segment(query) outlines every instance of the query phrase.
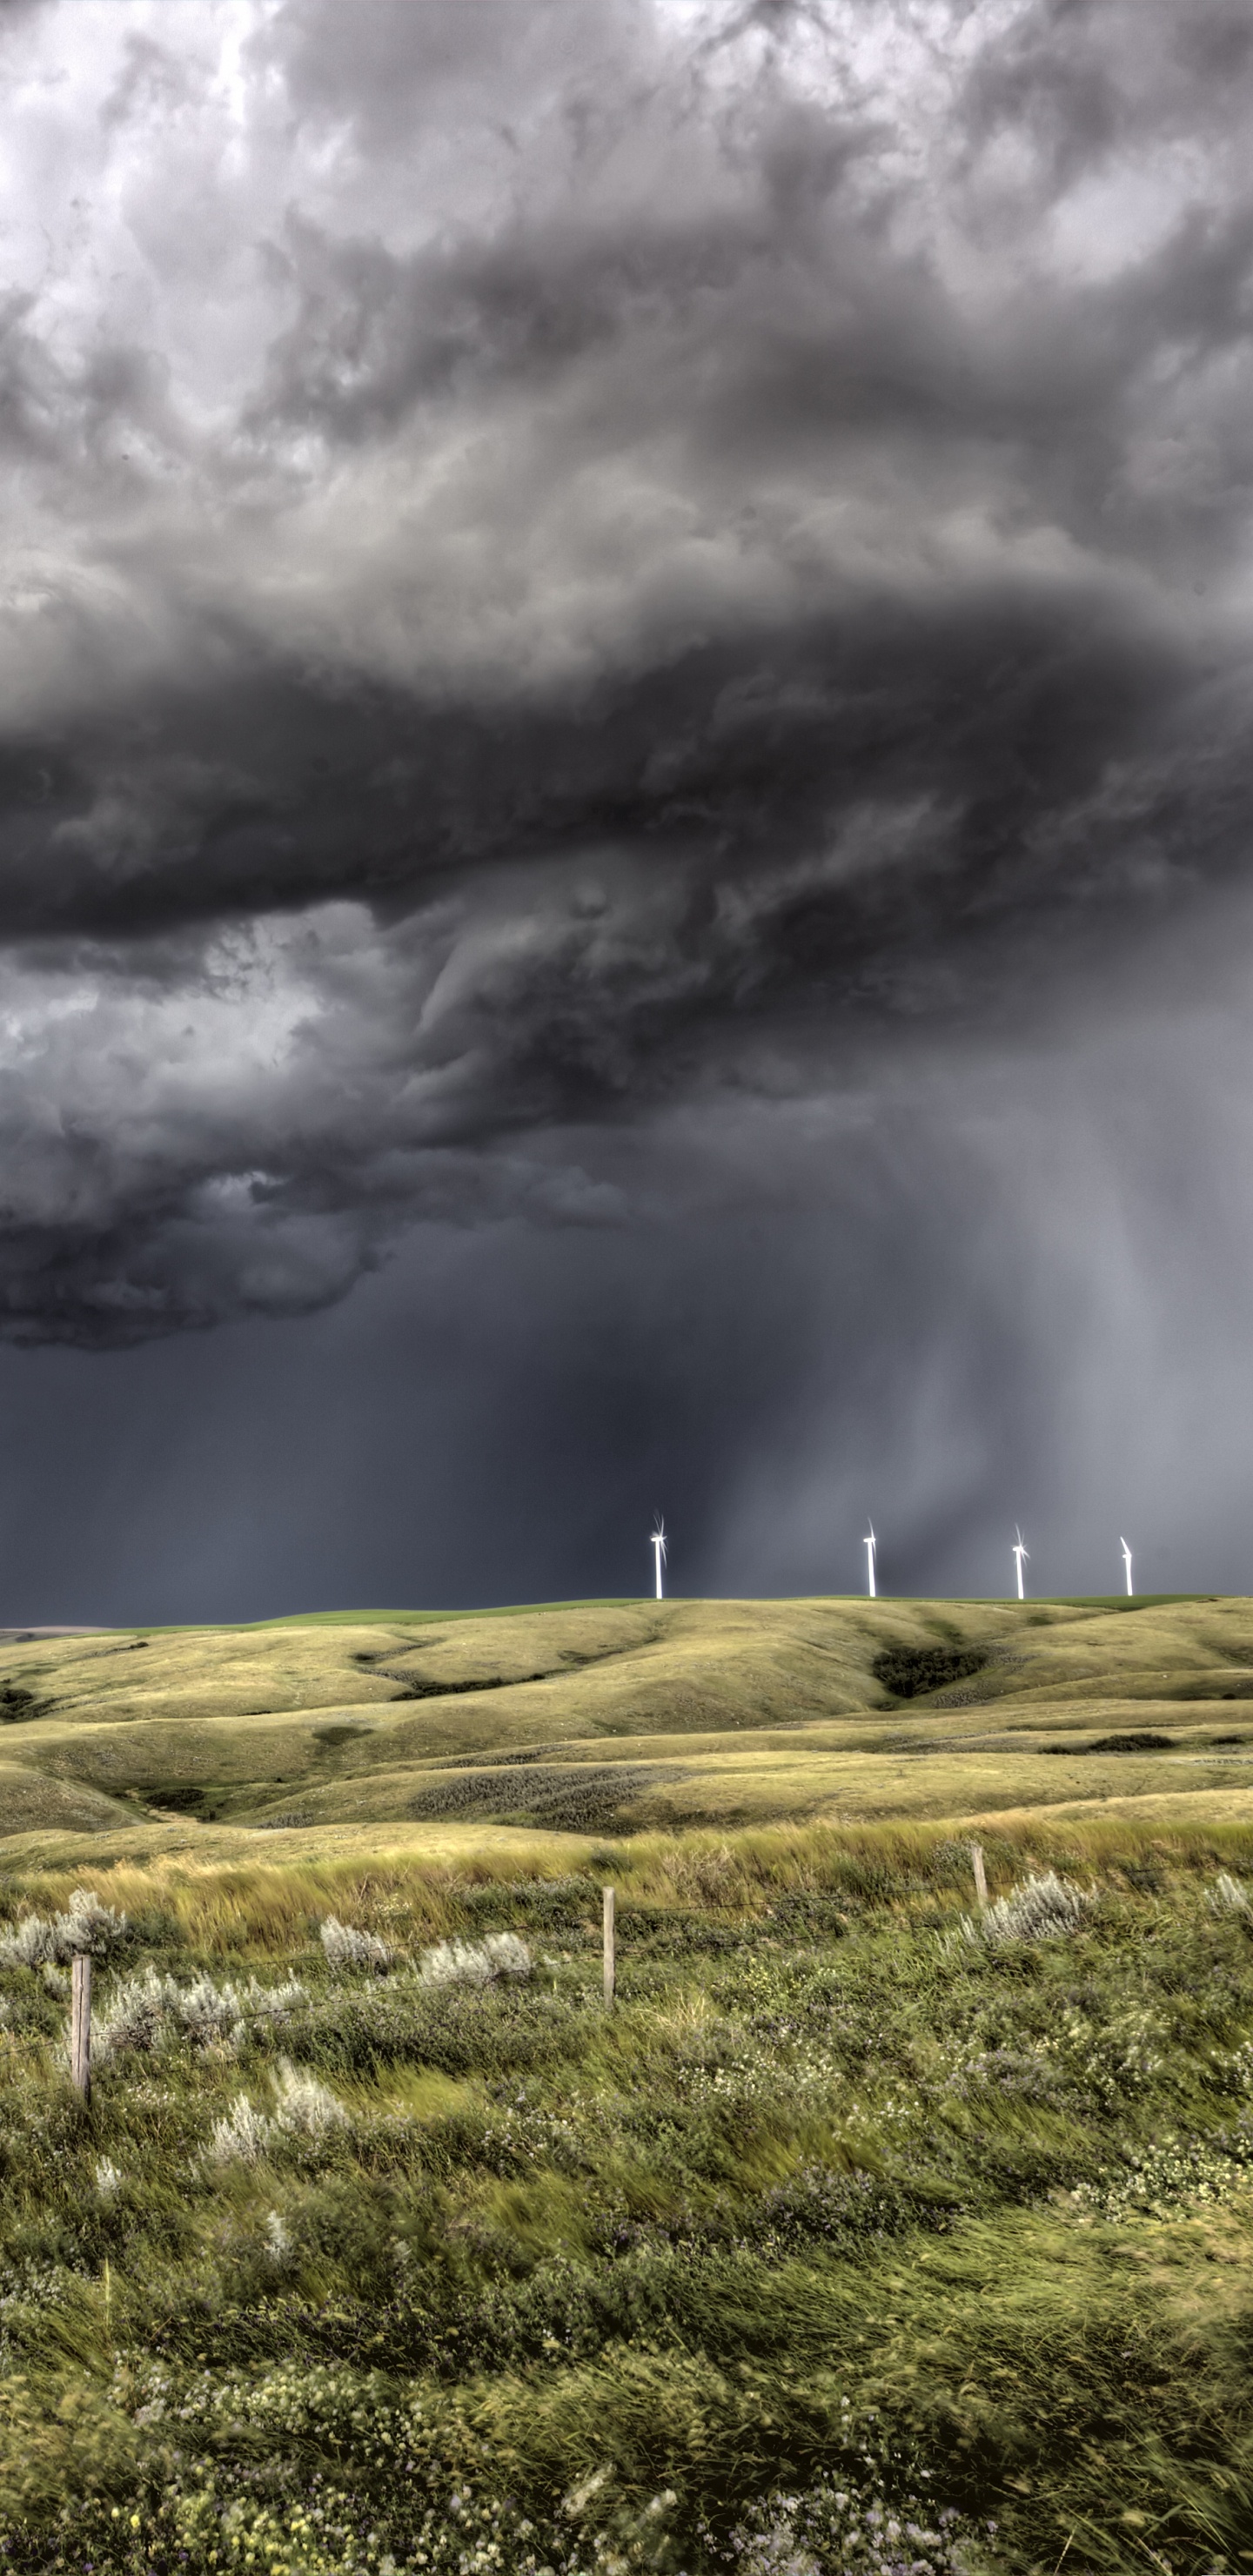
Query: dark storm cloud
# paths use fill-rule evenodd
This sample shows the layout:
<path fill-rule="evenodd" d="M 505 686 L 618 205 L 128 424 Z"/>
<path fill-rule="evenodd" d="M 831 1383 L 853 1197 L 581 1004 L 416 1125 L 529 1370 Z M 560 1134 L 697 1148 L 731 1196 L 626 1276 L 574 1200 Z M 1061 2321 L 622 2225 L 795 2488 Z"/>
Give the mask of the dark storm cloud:
<path fill-rule="evenodd" d="M 1247 847 L 1253 197 L 1244 154 L 1253 62 L 1241 13 L 1108 6 L 695 10 L 386 0 L 169 10 L 52 1 L 7 25 L 16 255 L 0 332 L 0 438 L 10 482 L 0 667 L 2 1285 L 10 1333 L 107 1341 L 335 1299 L 416 1214 L 609 1224 L 666 1199 L 665 1121 L 734 1099 L 881 1093 L 923 1029 L 940 1054 L 993 1045 L 1242 880 Z"/>

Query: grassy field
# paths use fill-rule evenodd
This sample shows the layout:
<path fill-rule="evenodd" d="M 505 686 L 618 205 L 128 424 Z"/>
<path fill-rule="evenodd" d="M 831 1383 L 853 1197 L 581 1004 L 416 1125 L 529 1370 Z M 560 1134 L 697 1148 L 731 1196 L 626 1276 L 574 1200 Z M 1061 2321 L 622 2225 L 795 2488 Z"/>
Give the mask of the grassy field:
<path fill-rule="evenodd" d="M 485 1828 L 598 1835 L 783 1821 L 963 1816 L 1153 1801 L 1152 1813 L 1244 1814 L 1253 1767 L 1253 1602 L 1197 1598 L 1125 1603 L 617 1602 L 455 1616 L 375 1614 L 253 1627 L 13 1640 L 0 1650 L 0 1820 L 50 1860 L 90 1832 L 110 1857 L 186 1852 L 230 1858 L 256 1833 L 339 1836 L 349 1827 L 430 1849 L 432 1829 L 479 1838 Z"/>
<path fill-rule="evenodd" d="M 1058 2570 L 1228 2576 L 1253 2567 L 1253 1820 L 1240 1700 L 1253 1693 L 1253 1602 L 596 1604 L 441 1620 L 392 1614 L 241 1629 L 13 1640 L 3 1650 L 0 1878 L 0 2567 L 120 2576 L 270 2569 L 274 2576 L 680 2576 L 1058 2576 Z M 97 2071 L 89 2108 L 67 2081 L 68 1956 L 87 1941 L 95 1952 Z M 600 1994 L 600 1888 L 618 1888 L 620 1983 L 612 2010 Z M 993 1906 L 977 1909 L 969 1841 L 978 1834 Z"/>

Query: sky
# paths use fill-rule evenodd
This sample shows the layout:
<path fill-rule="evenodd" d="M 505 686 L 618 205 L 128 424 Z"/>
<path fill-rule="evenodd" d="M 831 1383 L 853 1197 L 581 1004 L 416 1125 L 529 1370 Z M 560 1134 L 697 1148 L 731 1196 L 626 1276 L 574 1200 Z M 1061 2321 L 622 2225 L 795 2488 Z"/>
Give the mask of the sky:
<path fill-rule="evenodd" d="M 1253 621 L 1253 18 L 1238 0 L 444 0 L 7 0 L 0 39 L 0 1620 L 129 1622 L 631 1594 L 649 1587 L 653 1512 L 665 1513 L 677 1593 L 855 1591 L 871 1515 L 886 1593 L 1003 1593 L 1019 1523 L 1039 1593 L 1116 1590 L 1125 1534 L 1142 1588 L 1253 1590 L 1253 909 L 1249 719 Z"/>

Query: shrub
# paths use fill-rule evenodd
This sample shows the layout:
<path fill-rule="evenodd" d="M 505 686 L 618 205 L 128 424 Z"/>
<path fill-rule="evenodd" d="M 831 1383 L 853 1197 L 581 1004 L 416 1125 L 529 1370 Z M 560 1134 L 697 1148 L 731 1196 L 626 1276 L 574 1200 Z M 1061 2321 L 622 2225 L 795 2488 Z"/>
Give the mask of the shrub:
<path fill-rule="evenodd" d="M 279 2060 L 275 2075 L 275 2087 L 278 2103 L 276 2125 L 285 2131 L 319 2137 L 332 2128 L 348 2124 L 349 2115 L 335 2094 L 309 2071 L 295 2068 L 284 2058 Z"/>
<path fill-rule="evenodd" d="M 54 1927 L 59 1946 L 56 1956 L 62 1957 L 85 1953 L 97 1958 L 105 1958 L 129 1930 L 128 1918 L 107 1906 L 90 1890 L 80 1888 L 72 1891 L 67 1912 L 56 1917 Z"/>
<path fill-rule="evenodd" d="M 1215 1914 L 1248 1918 L 1253 1913 L 1247 1893 L 1239 1881 L 1226 1872 L 1221 1872 L 1207 1895 L 1207 1903 Z"/>
<path fill-rule="evenodd" d="M 306 1989 L 293 1979 L 268 1989 L 252 1979 L 243 1991 L 227 1981 L 221 1987 L 205 1972 L 185 1988 L 149 1967 L 118 1988 L 96 2024 L 92 2045 L 100 2063 L 126 2049 L 152 2050 L 169 2026 L 181 2028 L 195 2044 L 236 2043 L 244 2034 L 248 2018 L 280 2022 L 307 1998 Z"/>
<path fill-rule="evenodd" d="M 320 1928 L 320 1937 L 328 1964 L 333 1971 L 349 1968 L 367 1968 L 379 1973 L 386 1973 L 393 1963 L 393 1954 L 388 1945 L 379 1937 L 344 1924 L 332 1915 L 324 1920 Z"/>
<path fill-rule="evenodd" d="M 1074 1747 L 1067 1745 L 1058 1749 L 1068 1754 L 1075 1751 L 1097 1754 L 1128 1754 L 1173 1749 L 1178 1740 L 1163 1733 L 1148 1729 L 1137 1729 L 1113 1733 L 1093 1740 L 1087 1747 Z"/>
<path fill-rule="evenodd" d="M 14 1932 L 0 1936 L 0 1968 L 35 1967 L 55 1960 L 53 1923 L 35 1915 L 22 1918 Z"/>
<path fill-rule="evenodd" d="M 227 2113 L 215 2122 L 211 2134 L 208 2155 L 213 2162 L 241 2161 L 252 2163 L 267 2151 L 274 2137 L 275 2124 L 255 2108 L 247 2096 L 242 2093 L 236 2096 Z"/>
<path fill-rule="evenodd" d="M 49 1920 L 33 1914 L 22 1919 L 12 1933 L 0 1936 L 0 1968 L 32 1967 L 63 1962 L 81 1953 L 104 1959 L 129 1930 L 127 1917 L 102 1904 L 92 1891 L 80 1888 L 73 1891 L 66 1912 Z"/>
<path fill-rule="evenodd" d="M 106 2010 L 96 2018 L 92 2036 L 93 2056 L 101 2064 L 124 2050 L 147 2050 L 154 2047 L 168 2014 L 173 1981 L 162 1977 L 151 1966 L 132 1977 L 115 1991 Z"/>
<path fill-rule="evenodd" d="M 275 2072 L 276 2112 L 272 2118 L 259 2110 L 243 2092 L 236 2096 L 227 2113 L 213 2124 L 208 2152 L 211 2161 L 222 2163 L 234 2160 L 254 2163 L 284 2135 L 301 2135 L 314 2139 L 324 2138 L 333 2128 L 347 2126 L 350 2116 L 338 2098 L 309 2071 L 295 2069 L 287 2059 L 281 2059 Z"/>
<path fill-rule="evenodd" d="M 423 1984 L 438 1986 L 486 1984 L 501 1976 L 523 1980 L 531 1974 L 532 1956 L 527 1944 L 515 1933 L 501 1932 L 488 1934 L 478 1943 L 455 1940 L 440 1943 L 425 1953 L 419 1966 Z"/>
<path fill-rule="evenodd" d="M 185 1990 L 180 1990 L 173 1979 L 165 1981 L 169 2011 L 194 2042 L 202 2046 L 233 2035 L 242 2023 L 240 1999 L 234 1986 L 228 1982 L 219 1988 L 211 1976 L 203 1972 Z"/>
<path fill-rule="evenodd" d="M 987 1654 L 976 1649 L 958 1650 L 935 1647 L 922 1648 L 894 1645 L 882 1649 L 874 1658 L 871 1667 L 873 1678 L 894 1697 L 907 1700 L 976 1674 L 986 1665 Z"/>
<path fill-rule="evenodd" d="M 982 1919 L 983 1938 L 996 1942 L 1023 1942 L 1073 1933 L 1081 1928 L 1094 1899 L 1052 1870 L 1041 1876 L 1032 1875 L 1008 1895 L 989 1906 Z"/>
<path fill-rule="evenodd" d="M 241 1998 L 241 2008 L 246 2015 L 261 2021 L 282 2022 L 292 2012 L 308 2001 L 307 1989 L 295 1978 L 288 1979 L 276 1986 L 266 1987 L 251 1978 Z"/>

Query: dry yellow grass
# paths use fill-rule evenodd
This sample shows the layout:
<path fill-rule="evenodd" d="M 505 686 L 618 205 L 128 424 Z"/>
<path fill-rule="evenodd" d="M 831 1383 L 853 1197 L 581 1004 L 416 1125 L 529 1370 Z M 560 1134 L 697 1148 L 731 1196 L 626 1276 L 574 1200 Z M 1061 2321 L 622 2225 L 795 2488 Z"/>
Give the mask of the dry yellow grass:
<path fill-rule="evenodd" d="M 1244 1816 L 1253 1800 L 1253 1601 L 1194 1599 L 1126 1604 L 830 1600 L 589 1604 L 445 1617 L 394 1613 L 239 1628 L 15 1640 L 0 1650 L 0 1827 L 11 1866 L 91 1846 L 97 1859 L 223 1863 L 264 1843 L 275 1859 L 348 1857 L 384 1847 L 427 1855 L 586 1850 L 597 1836 L 778 1824 L 1110 1811 Z M 983 1657 L 981 1667 L 907 1699 L 885 1688 L 875 1658 L 898 1650 Z"/>

